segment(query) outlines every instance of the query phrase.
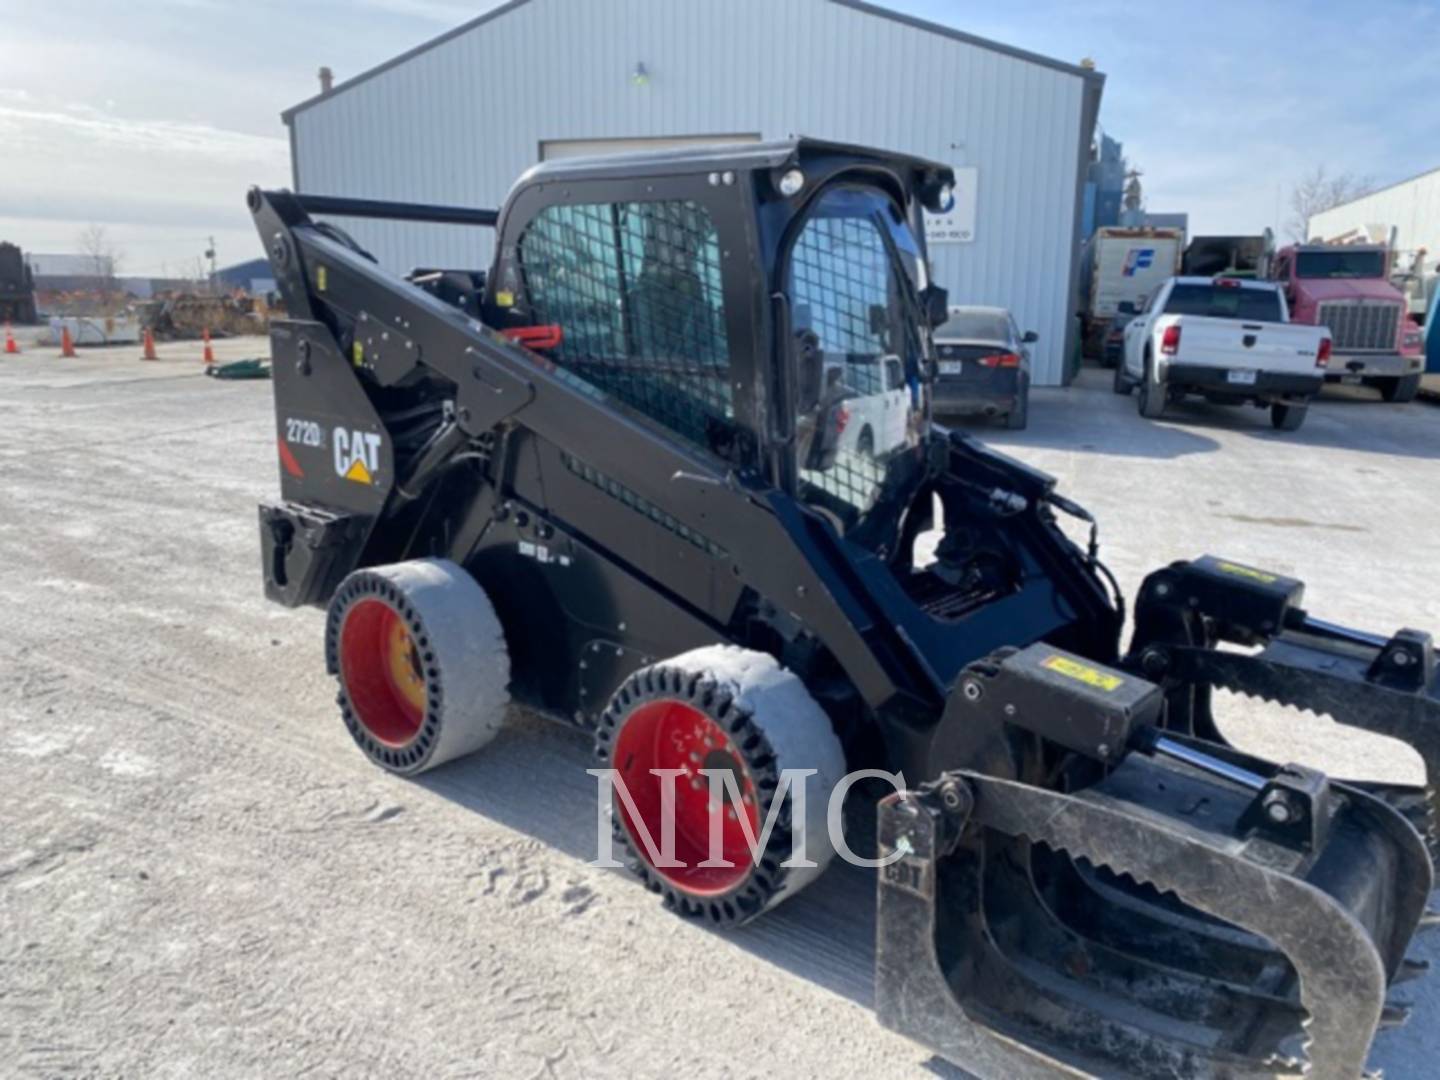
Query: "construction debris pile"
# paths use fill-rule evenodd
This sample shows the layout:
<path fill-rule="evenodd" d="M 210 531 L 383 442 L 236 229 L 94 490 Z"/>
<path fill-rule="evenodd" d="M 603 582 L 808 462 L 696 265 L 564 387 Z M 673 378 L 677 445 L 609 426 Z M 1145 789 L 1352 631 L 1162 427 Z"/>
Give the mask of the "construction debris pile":
<path fill-rule="evenodd" d="M 153 300 L 137 303 L 135 309 L 141 326 L 152 331 L 158 339 L 198 339 L 205 330 L 217 336 L 267 334 L 271 310 L 265 299 L 241 293 L 232 295 L 204 295 L 189 293 L 170 293 Z"/>

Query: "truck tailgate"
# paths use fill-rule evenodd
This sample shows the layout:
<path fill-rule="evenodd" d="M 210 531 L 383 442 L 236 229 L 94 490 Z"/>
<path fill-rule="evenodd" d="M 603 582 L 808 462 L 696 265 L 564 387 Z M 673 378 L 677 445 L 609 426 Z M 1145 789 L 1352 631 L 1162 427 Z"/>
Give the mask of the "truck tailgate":
<path fill-rule="evenodd" d="M 1273 322 L 1248 322 L 1242 320 L 1189 315 L 1162 317 L 1157 323 L 1158 332 L 1163 333 L 1166 326 L 1177 323 L 1181 329 L 1178 353 L 1170 357 L 1171 363 L 1178 363 L 1295 374 L 1315 374 L 1317 370 L 1317 355 L 1326 333 L 1322 328 Z"/>

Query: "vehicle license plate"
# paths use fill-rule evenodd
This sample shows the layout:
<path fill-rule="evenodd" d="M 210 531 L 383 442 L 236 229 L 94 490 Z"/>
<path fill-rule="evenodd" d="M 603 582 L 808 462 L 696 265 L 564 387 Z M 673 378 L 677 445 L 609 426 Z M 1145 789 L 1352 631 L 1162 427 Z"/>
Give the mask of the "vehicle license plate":
<path fill-rule="evenodd" d="M 1255 385 L 1257 374 L 1254 370 L 1231 370 L 1227 372 L 1227 380 L 1229 384 L 1244 385 Z"/>
<path fill-rule="evenodd" d="M 962 374 L 963 368 L 963 361 L 943 360 L 939 362 L 939 373 L 943 375 L 958 375 Z"/>

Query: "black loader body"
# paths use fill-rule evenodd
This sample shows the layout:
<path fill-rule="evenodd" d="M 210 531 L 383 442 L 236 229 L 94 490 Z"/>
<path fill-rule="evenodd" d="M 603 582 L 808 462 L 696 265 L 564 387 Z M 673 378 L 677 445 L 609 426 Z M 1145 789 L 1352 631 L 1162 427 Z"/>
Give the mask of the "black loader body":
<path fill-rule="evenodd" d="M 774 658 L 817 701 L 850 769 L 890 769 L 912 787 L 879 807 L 880 902 L 877 1004 L 882 1020 L 984 1075 L 1259 1075 L 1300 1066 L 1308 1014 L 1317 1075 L 1353 1075 L 1361 1065 L 1429 893 L 1427 792 L 1340 784 L 1303 767 L 1265 764 L 1226 746 L 1208 713 L 1211 686 L 1245 690 L 1410 740 L 1438 768 L 1433 646 L 1423 633 L 1379 639 L 1314 622 L 1300 608 L 1299 584 L 1218 559 L 1175 565 L 1146 581 L 1132 641 L 1122 652 L 1123 603 L 1100 562 L 1061 531 L 1058 516 L 1090 517 L 1056 492 L 1052 479 L 929 420 L 933 326 L 947 306 L 927 274 L 922 211 L 944 207 L 952 177 L 944 166 L 877 151 L 799 140 L 548 164 L 525 174 L 499 213 L 252 191 L 249 202 L 291 318 L 271 325 L 282 498 L 259 508 L 266 594 L 287 606 L 350 603 L 372 569 L 437 559 L 478 582 L 503 628 L 511 696 L 608 739 L 617 716 L 657 696 L 646 673 L 668 658 L 722 643 Z M 497 229 L 489 270 L 388 273 L 341 230 L 311 214 L 439 221 Z M 737 891 L 735 911 L 679 890 L 719 922 L 758 914 Z M 345 684 L 343 625 L 333 619 L 328 657 Z M 1262 647 L 1246 655 L 1218 650 L 1222 641 Z"/>

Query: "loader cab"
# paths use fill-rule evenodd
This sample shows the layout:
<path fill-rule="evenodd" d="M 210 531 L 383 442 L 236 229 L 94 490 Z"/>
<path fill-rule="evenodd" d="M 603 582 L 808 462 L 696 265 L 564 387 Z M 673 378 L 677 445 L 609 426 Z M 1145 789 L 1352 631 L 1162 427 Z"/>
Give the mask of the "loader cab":
<path fill-rule="evenodd" d="M 640 422 L 658 426 L 696 452 L 720 458 L 737 472 L 788 490 L 848 532 L 871 510 L 891 473 L 917 461 L 928 423 L 931 317 L 945 312 L 944 295 L 929 280 L 923 234 L 923 208 L 944 209 L 953 177 L 948 168 L 916 159 L 805 139 L 684 149 L 542 163 L 519 180 L 500 216 L 498 250 L 483 302 L 484 322 L 496 327 L 559 326 L 562 341 L 546 353 L 558 372 L 622 405 Z"/>

